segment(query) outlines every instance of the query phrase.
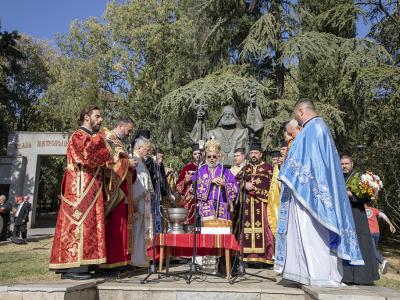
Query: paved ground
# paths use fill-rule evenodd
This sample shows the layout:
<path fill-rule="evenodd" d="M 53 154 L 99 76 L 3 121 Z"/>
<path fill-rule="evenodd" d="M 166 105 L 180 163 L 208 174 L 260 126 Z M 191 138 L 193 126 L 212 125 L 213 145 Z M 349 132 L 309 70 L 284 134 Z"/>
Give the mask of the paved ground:
<path fill-rule="evenodd" d="M 135 271 L 120 277 L 98 278 L 91 288 L 96 289 L 97 299 L 115 299 L 117 294 L 119 299 L 188 299 L 192 300 L 217 299 L 239 300 L 254 299 L 303 299 L 307 297 L 312 297 L 306 299 L 383 299 L 400 299 L 400 294 L 394 290 L 375 286 L 371 287 L 356 286 L 324 289 L 301 287 L 293 283 L 283 282 L 270 270 L 247 269 L 249 273 L 264 276 L 268 279 L 262 279 L 249 275 L 239 278 L 235 284 L 229 284 L 227 279 L 200 274 L 195 274 L 191 283 L 187 284 L 184 279 L 172 276 L 168 277 L 152 275 L 148 283 L 142 284 L 141 282 L 146 275 L 147 271 Z M 15 284 L 0 286 L 0 300 L 5 293 L 25 293 L 24 299 L 30 299 L 26 293 L 31 292 L 40 294 L 43 299 L 47 299 L 45 295 L 54 291 L 61 293 L 67 293 L 69 289 L 78 290 L 77 286 L 81 286 L 85 282 L 63 281 L 56 282 L 44 281 L 36 283 Z M 37 228 L 29 230 L 29 240 L 42 242 L 47 241 L 54 232 L 54 228 Z M 188 266 L 182 265 L 175 265 L 170 271 L 181 271 L 188 270 Z M 30 243 L 31 247 L 38 243 Z M 69 286 L 64 290 L 63 285 Z"/>
<path fill-rule="evenodd" d="M 28 230 L 28 241 L 32 241 L 34 240 L 46 238 L 51 237 L 54 235 L 55 228 L 33 228 Z M 0 245 L 11 243 L 10 241 L 0 241 Z"/>
<path fill-rule="evenodd" d="M 61 299 L 93 300 L 136 299 L 156 300 L 165 299 L 188 300 L 220 299 L 237 300 L 249 300 L 318 299 L 333 300 L 340 299 L 377 300 L 391 300 L 400 299 L 400 293 L 387 288 L 354 286 L 335 288 L 314 288 L 304 287 L 288 282 L 283 281 L 270 270 L 247 269 L 249 273 L 264 276 L 268 279 L 259 278 L 249 275 L 239 278 L 235 284 L 229 284 L 226 278 L 215 277 L 203 274 L 195 274 L 191 283 L 187 284 L 185 280 L 172 275 L 168 277 L 152 275 L 147 283 L 143 284 L 142 281 L 148 273 L 139 270 L 128 273 L 121 277 L 97 278 L 96 280 L 80 281 L 64 280 L 60 282 L 46 282 L 26 284 L 15 284 L 7 286 L 0 286 L 0 299 L 54 299 L 55 295 Z M 172 266 L 171 271 L 178 272 L 188 270 L 186 265 Z"/>

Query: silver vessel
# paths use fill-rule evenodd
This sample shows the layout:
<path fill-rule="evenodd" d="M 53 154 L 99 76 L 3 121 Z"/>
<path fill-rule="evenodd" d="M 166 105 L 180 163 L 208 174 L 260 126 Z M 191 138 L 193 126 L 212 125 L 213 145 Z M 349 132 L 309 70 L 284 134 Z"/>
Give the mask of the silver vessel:
<path fill-rule="evenodd" d="M 188 209 L 184 208 L 168 208 L 168 215 L 170 223 L 170 230 L 167 232 L 174 234 L 178 234 L 185 233 L 185 231 L 183 228 L 183 224 L 186 219 L 188 213 Z"/>

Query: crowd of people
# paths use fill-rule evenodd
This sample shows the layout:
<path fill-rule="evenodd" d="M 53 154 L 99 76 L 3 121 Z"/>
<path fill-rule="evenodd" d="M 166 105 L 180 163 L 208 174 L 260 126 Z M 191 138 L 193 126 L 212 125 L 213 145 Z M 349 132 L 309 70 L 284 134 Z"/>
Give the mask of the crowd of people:
<path fill-rule="evenodd" d="M 147 267 L 150 261 L 146 250 L 154 233 L 165 232 L 169 229 L 161 210 L 173 202 L 189 210 L 185 223 L 190 227 L 194 223 L 197 210 L 203 223 L 209 220 L 225 220 L 243 246 L 244 260 L 248 266 L 272 268 L 284 278 L 304 285 L 337 286 L 344 284 L 372 284 L 379 276 L 379 270 L 386 272 L 387 262 L 378 251 L 379 229 L 376 218 L 381 218 L 389 224 L 392 232 L 396 230 L 386 215 L 371 206 L 371 199 L 360 199 L 348 189 L 346 183 L 355 172 L 352 157 L 345 155 L 340 158 L 329 130 L 323 119 L 317 115 L 313 101 L 301 98 L 294 107 L 294 118 L 286 124 L 281 148 L 265 155 L 261 143 L 252 142 L 248 150 L 241 148 L 234 150 L 234 166 L 225 165 L 219 141 L 211 138 L 202 150 L 198 144 L 192 145 L 193 160 L 184 166 L 177 176 L 163 165 L 164 153 L 160 148 L 153 149 L 148 129 L 138 131 L 130 147 L 126 147 L 127 138 L 135 131 L 135 122 L 129 117 L 119 119 L 113 130 L 101 129 L 102 119 L 100 108 L 91 105 L 80 112 L 79 127 L 72 135 L 67 146 L 67 165 L 62 184 L 62 195 L 50 261 L 50 269 L 62 274 L 62 278 L 77 279 L 89 279 L 94 271 L 105 272 L 122 270 L 128 266 Z"/>

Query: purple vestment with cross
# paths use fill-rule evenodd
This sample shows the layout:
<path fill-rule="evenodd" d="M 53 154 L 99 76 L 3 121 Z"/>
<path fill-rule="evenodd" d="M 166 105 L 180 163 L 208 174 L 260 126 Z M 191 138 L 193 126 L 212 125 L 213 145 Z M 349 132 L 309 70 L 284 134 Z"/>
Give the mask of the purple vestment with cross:
<path fill-rule="evenodd" d="M 199 207 L 199 212 L 202 218 L 212 217 L 230 220 L 229 206 L 236 198 L 239 192 L 239 188 L 235 177 L 228 168 L 223 168 L 223 178 L 226 186 L 224 187 L 211 183 L 212 179 L 222 176 L 222 167 L 219 163 L 216 168 L 209 168 L 208 165 L 204 165 L 199 168 L 198 173 L 199 180 L 197 182 L 197 196 Z M 194 174 L 192 178 L 192 182 L 195 182 L 196 178 L 196 174 Z"/>

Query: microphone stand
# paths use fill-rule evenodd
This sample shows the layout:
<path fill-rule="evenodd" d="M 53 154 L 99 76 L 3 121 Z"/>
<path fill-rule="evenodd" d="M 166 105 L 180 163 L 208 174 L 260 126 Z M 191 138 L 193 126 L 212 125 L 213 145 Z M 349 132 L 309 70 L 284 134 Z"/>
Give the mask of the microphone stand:
<path fill-rule="evenodd" d="M 244 261 L 244 214 L 246 202 L 247 195 L 246 188 L 246 184 L 248 177 L 248 175 L 246 171 L 247 167 L 246 161 L 250 162 L 249 154 L 250 150 L 249 149 L 243 170 L 241 178 L 241 185 L 243 186 L 241 191 L 242 195 L 242 199 L 239 198 L 240 207 L 240 211 L 239 226 L 240 230 L 238 235 L 240 240 L 240 244 L 241 250 L 238 258 L 238 254 L 236 251 L 234 262 L 232 266 L 232 270 L 235 270 L 235 266 L 237 265 L 237 270 L 235 274 L 231 278 L 229 281 L 230 284 L 234 284 L 236 280 L 240 277 L 245 278 L 245 275 L 256 277 L 262 279 L 270 280 L 275 282 L 275 278 L 271 277 L 264 276 L 247 272 Z M 249 145 L 252 145 L 253 135 L 250 135 L 250 140 Z"/>
<path fill-rule="evenodd" d="M 197 236 L 199 232 L 201 229 L 201 220 L 199 210 L 199 206 L 197 194 L 197 185 L 199 177 L 199 171 L 202 155 L 201 153 L 196 164 L 195 180 L 192 185 L 193 186 L 194 202 L 195 207 L 194 218 L 193 235 L 194 235 L 192 255 L 192 259 L 189 265 L 190 266 L 189 271 L 189 275 L 186 279 L 186 283 L 190 285 L 193 275 L 197 272 L 198 268 L 198 266 L 196 262 L 197 250 Z"/>
<path fill-rule="evenodd" d="M 215 211 L 215 218 L 218 219 L 219 219 L 219 212 L 220 204 L 221 190 L 221 186 L 218 186 L 218 190 L 217 205 Z M 223 179 L 224 179 L 224 162 L 222 159 L 221 169 L 221 173 L 220 178 Z"/>

